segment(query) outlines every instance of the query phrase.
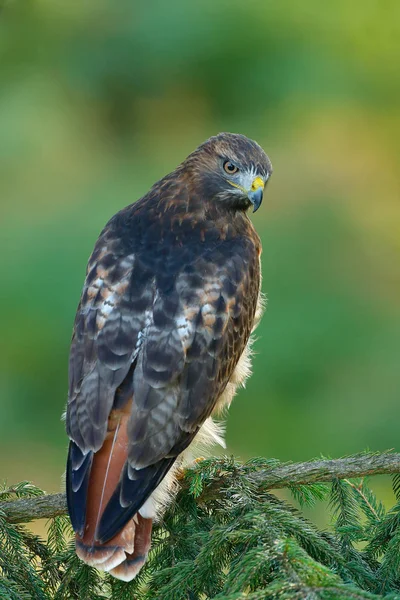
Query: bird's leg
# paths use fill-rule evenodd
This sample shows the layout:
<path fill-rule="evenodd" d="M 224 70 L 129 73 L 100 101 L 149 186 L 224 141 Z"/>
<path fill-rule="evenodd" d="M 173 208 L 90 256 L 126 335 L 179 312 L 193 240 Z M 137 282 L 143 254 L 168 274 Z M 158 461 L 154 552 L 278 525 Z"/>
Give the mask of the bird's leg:
<path fill-rule="evenodd" d="M 180 481 L 184 479 L 185 474 L 187 467 L 183 467 L 181 466 L 177 468 L 175 472 L 175 476 L 176 480 Z M 205 460 L 205 457 L 200 456 L 200 457 L 195 458 L 193 461 L 194 464 L 198 464 Z"/>

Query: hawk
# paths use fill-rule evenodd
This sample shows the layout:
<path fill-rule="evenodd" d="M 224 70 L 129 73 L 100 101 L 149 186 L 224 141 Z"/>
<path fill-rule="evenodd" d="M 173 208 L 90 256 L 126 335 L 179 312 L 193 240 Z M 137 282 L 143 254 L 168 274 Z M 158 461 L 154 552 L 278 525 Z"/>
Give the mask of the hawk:
<path fill-rule="evenodd" d="M 88 263 L 86 278 L 74 325 L 69 364 L 69 393 L 66 417 L 66 429 L 70 439 L 66 483 L 69 514 L 76 534 L 76 552 L 83 561 L 124 581 L 133 579 L 145 562 L 150 547 L 152 520 L 159 518 L 174 493 L 177 469 L 186 461 L 194 440 L 223 442 L 212 415 L 229 405 L 239 384 L 243 384 L 250 371 L 250 335 L 262 313 L 260 260 L 261 242 L 245 211 L 260 206 L 265 185 L 272 172 L 270 160 L 257 143 L 239 134 L 222 133 L 205 141 L 171 173 L 156 183 L 145 196 L 114 215 L 101 233 Z"/>

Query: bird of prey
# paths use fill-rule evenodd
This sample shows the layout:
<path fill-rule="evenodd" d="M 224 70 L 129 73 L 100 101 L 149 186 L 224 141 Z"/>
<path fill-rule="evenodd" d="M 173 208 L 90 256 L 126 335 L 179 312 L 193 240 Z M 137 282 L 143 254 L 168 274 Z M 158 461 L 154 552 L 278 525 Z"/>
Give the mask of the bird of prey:
<path fill-rule="evenodd" d="M 193 441 L 224 443 L 211 415 L 229 405 L 238 387 L 250 373 L 250 336 L 262 313 L 260 261 L 261 242 L 246 212 L 252 206 L 255 212 L 261 204 L 265 185 L 272 172 L 270 160 L 257 143 L 240 134 L 222 133 L 205 141 L 171 173 L 156 183 L 147 194 L 112 217 L 101 233 L 88 263 L 86 278 L 74 325 L 69 364 L 69 393 L 65 426 L 70 440 L 66 477 L 68 509 L 76 536 L 76 552 L 83 561 L 124 581 L 133 579 L 145 562 L 150 546 L 152 521 L 159 518 L 174 493 L 177 471 L 187 459 Z"/>

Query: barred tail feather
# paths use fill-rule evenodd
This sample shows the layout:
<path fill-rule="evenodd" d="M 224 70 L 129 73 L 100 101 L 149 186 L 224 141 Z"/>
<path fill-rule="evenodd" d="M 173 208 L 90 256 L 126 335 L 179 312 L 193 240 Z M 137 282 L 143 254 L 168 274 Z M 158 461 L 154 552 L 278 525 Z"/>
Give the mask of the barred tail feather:
<path fill-rule="evenodd" d="M 151 543 L 152 519 L 146 519 L 137 514 L 114 538 L 103 544 L 97 544 L 91 540 L 88 544 L 77 533 L 76 538 L 76 551 L 79 558 L 88 564 L 100 570 L 109 572 L 115 577 L 124 581 L 131 581 L 138 573 L 146 561 Z"/>
<path fill-rule="evenodd" d="M 135 525 L 134 550 L 132 553 L 126 554 L 126 559 L 110 571 L 113 576 L 124 581 L 131 581 L 138 573 L 146 561 L 151 544 L 152 519 L 143 518 L 138 512 L 134 517 Z"/>
<path fill-rule="evenodd" d="M 102 544 L 98 544 L 94 539 L 87 536 L 81 537 L 76 533 L 76 550 L 78 557 L 86 563 L 100 570 L 109 571 L 116 567 L 126 559 L 126 555 L 132 553 L 134 549 L 135 524 L 133 520 L 126 525 L 124 529 L 113 538 L 106 543 Z"/>

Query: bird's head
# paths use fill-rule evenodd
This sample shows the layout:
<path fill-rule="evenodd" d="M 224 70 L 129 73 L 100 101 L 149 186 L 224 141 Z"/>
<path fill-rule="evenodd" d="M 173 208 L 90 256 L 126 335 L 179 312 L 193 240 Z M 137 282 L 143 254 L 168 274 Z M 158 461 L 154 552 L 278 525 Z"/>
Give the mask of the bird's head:
<path fill-rule="evenodd" d="M 272 172 L 272 165 L 264 150 L 254 141 L 241 134 L 221 133 L 216 136 L 210 138 L 194 151 L 184 163 L 189 169 L 191 177 L 195 180 L 196 187 L 204 197 L 213 202 L 218 202 L 229 208 L 243 211 L 252 206 L 254 212 L 258 209 L 262 201 L 265 186 Z"/>

